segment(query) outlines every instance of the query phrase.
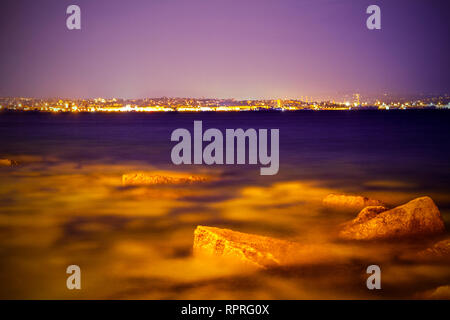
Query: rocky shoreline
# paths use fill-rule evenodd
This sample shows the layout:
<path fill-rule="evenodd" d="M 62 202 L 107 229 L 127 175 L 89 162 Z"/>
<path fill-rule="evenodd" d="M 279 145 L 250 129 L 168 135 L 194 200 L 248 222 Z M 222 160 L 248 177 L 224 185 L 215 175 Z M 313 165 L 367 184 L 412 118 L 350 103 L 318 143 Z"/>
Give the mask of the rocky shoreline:
<path fill-rule="evenodd" d="M 332 204 L 336 209 L 363 207 L 356 218 L 341 225 L 337 226 L 338 234 L 337 240 L 354 241 L 354 242 L 403 239 L 408 240 L 426 239 L 442 235 L 445 231 L 444 223 L 439 210 L 432 199 L 426 196 L 414 199 L 405 204 L 389 209 L 378 200 L 369 199 L 361 196 L 331 195 L 324 198 L 324 204 L 328 207 Z M 273 266 L 322 262 L 340 258 L 327 244 L 302 244 L 290 241 L 207 226 L 198 226 L 195 231 L 193 247 L 195 255 L 206 255 L 236 260 L 262 268 L 269 268 Z M 415 260 L 444 261 L 450 261 L 450 239 L 444 239 L 429 248 L 411 255 Z"/>

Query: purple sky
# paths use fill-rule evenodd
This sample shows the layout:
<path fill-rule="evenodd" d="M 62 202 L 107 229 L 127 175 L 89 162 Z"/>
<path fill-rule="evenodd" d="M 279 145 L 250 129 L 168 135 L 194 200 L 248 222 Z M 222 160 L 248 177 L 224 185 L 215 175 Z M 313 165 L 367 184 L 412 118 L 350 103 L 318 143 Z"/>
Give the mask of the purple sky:
<path fill-rule="evenodd" d="M 298 98 L 305 95 L 317 98 L 338 97 L 338 93 L 391 94 L 450 93 L 449 39 L 450 35 L 450 0 L 426 0 L 202 0 L 2 0 L 0 6 L 0 96 L 62 97 L 148 97 L 171 96 L 177 97 L 262 98 Z M 71 4 L 78 4 L 82 11 L 82 31 L 69 31 L 66 27 L 66 7 Z M 368 15 L 364 13 L 369 4 L 379 4 L 382 12 L 382 30 L 370 31 L 364 26 Z"/>

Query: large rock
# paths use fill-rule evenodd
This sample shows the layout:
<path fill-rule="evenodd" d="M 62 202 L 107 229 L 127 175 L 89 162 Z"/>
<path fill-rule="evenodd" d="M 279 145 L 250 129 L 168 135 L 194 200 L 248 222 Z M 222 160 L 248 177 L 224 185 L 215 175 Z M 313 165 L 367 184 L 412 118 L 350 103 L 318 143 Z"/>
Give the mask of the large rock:
<path fill-rule="evenodd" d="M 444 223 L 441 215 L 438 209 L 430 197 L 422 197 L 413 200 L 405 204 L 392 209 L 375 214 L 363 214 L 361 219 L 356 219 L 344 225 L 339 234 L 341 238 L 346 239 L 364 240 L 413 237 L 436 234 L 445 231 Z"/>
<path fill-rule="evenodd" d="M 122 184 L 126 186 L 131 185 L 151 185 L 174 184 L 190 184 L 205 181 L 206 178 L 198 176 L 186 176 L 164 175 L 152 174 L 140 172 L 136 173 L 130 173 L 122 175 Z"/>
<path fill-rule="evenodd" d="M 355 195 L 331 194 L 323 199 L 324 206 L 335 209 L 349 209 L 360 210 L 368 206 L 382 206 L 383 204 L 381 201 L 361 196 Z"/>
<path fill-rule="evenodd" d="M 198 226 L 194 233 L 194 254 L 201 255 L 217 256 L 234 259 L 260 268 L 264 268 L 282 265 L 310 263 L 315 263 L 333 259 L 333 254 L 327 247 L 318 245 L 302 245 L 298 243 L 269 237 L 238 232 L 227 229 L 203 226 Z"/>

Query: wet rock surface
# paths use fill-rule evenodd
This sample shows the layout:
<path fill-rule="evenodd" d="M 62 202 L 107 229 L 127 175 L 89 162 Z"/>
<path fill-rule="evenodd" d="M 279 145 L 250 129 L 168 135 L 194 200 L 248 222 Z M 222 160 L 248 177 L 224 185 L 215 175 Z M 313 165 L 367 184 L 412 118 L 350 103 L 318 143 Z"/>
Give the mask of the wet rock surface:
<path fill-rule="evenodd" d="M 339 234 L 340 238 L 352 240 L 364 240 L 381 239 L 400 238 L 417 237 L 438 234 L 444 231 L 444 223 L 439 210 L 431 198 L 425 196 L 413 200 L 405 204 L 386 211 L 378 212 L 381 208 L 377 209 L 371 208 L 361 212 L 356 219 L 344 225 Z"/>
<path fill-rule="evenodd" d="M 154 185 L 177 184 L 189 184 L 206 181 L 206 178 L 204 177 L 189 175 L 191 176 L 176 176 L 155 174 L 138 172 L 139 173 L 130 173 L 122 175 L 122 183 L 124 186 L 135 185 Z"/>
<path fill-rule="evenodd" d="M 378 200 L 368 198 L 363 196 L 355 195 L 334 194 L 330 194 L 322 200 L 325 207 L 342 210 L 345 209 L 360 210 L 368 206 L 383 206 L 382 202 Z"/>
<path fill-rule="evenodd" d="M 436 243 L 432 246 L 423 250 L 419 251 L 415 256 L 418 260 L 429 261 L 445 261 L 450 262 L 450 239 L 446 239 Z"/>
<path fill-rule="evenodd" d="M 432 290 L 430 290 L 426 292 L 419 298 L 429 299 L 446 300 L 450 300 L 450 285 L 443 285 L 445 286 L 440 286 Z"/>
<path fill-rule="evenodd" d="M 359 213 L 355 219 L 350 222 L 350 224 L 357 224 L 366 222 L 375 217 L 379 214 L 383 212 L 388 210 L 389 209 L 383 206 L 369 206 L 367 207 L 366 207 Z"/>
<path fill-rule="evenodd" d="M 18 161 L 13 160 L 9 159 L 0 159 L 0 167 L 11 167 L 19 165 Z"/>
<path fill-rule="evenodd" d="M 263 236 L 239 232 L 227 229 L 203 226 L 198 226 L 194 233 L 194 254 L 199 255 L 205 254 L 212 256 L 217 256 L 229 258 L 261 268 L 295 264 L 300 264 L 306 261 L 310 263 L 320 262 L 332 257 L 332 254 L 328 252 L 326 248 L 318 245 L 304 245 L 294 242 Z"/>

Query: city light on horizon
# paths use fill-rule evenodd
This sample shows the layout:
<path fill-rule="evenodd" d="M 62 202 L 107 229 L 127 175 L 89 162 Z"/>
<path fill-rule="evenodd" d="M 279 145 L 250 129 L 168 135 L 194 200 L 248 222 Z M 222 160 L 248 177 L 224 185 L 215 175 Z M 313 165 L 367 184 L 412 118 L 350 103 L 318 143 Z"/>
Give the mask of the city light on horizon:
<path fill-rule="evenodd" d="M 0 98 L 1 105 L 0 110 L 5 111 L 67 112 L 114 112 L 118 113 L 135 112 L 228 112 L 255 111 L 288 111 L 311 110 L 383 110 L 398 109 L 402 110 L 411 109 L 450 109 L 450 95 L 408 100 L 409 99 L 394 99 L 388 100 L 378 99 L 374 102 L 364 101 L 359 94 L 354 94 L 355 99 L 351 101 L 314 101 L 305 97 L 305 100 L 289 99 L 255 100 L 219 99 L 169 98 L 123 99 L 112 98 L 108 99 L 104 98 L 86 99 L 50 99 L 18 98 Z"/>

